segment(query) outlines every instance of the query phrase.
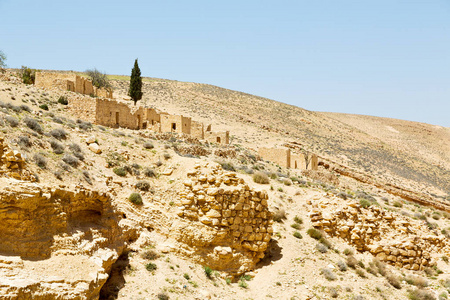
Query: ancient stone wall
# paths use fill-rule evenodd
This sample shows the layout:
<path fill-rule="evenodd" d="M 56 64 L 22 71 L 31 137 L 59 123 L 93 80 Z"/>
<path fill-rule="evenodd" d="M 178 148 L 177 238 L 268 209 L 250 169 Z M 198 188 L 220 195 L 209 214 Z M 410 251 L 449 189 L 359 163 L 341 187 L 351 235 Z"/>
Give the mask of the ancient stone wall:
<path fill-rule="evenodd" d="M 375 205 L 364 208 L 355 201 L 349 201 L 342 207 L 342 200 L 335 199 L 334 201 L 326 201 L 320 200 L 314 203 L 310 216 L 313 226 L 322 230 L 330 235 L 341 238 L 361 252 L 368 251 L 379 259 L 392 265 L 414 270 L 422 270 L 426 267 L 434 264 L 432 257 L 432 253 L 450 254 L 450 244 L 444 236 L 433 232 L 424 224 L 419 221 L 407 218 L 397 213 L 387 211 Z"/>
<path fill-rule="evenodd" d="M 202 123 L 195 121 L 191 121 L 191 135 L 196 138 L 200 139 L 204 139 L 204 127 L 203 123 Z"/>
<path fill-rule="evenodd" d="M 163 114 L 165 115 L 161 115 L 161 132 L 172 132 L 190 134 L 191 132 L 191 119 L 187 117 L 183 117 L 182 115 L 175 115 Z"/>
<path fill-rule="evenodd" d="M 225 145 L 229 144 L 229 131 L 221 132 L 216 132 L 209 131 L 205 132 L 205 138 L 208 142 L 212 143 L 216 143 L 220 144 Z"/>
<path fill-rule="evenodd" d="M 107 98 L 112 99 L 113 97 L 113 91 L 109 89 L 101 88 L 94 87 L 94 94 L 96 97 Z"/>
<path fill-rule="evenodd" d="M 217 236 L 206 245 L 202 245 L 204 251 L 209 250 L 214 252 L 199 257 L 199 259 L 209 259 L 208 263 L 215 269 L 231 271 L 235 270 L 245 271 L 252 267 L 257 261 L 263 257 L 273 233 L 272 216 L 268 208 L 268 195 L 266 191 L 256 191 L 249 188 L 241 178 L 236 177 L 236 173 L 223 171 L 220 166 L 214 166 L 210 169 L 202 169 L 200 165 L 196 165 L 195 169 L 187 173 L 189 179 L 184 182 L 184 186 L 178 194 L 179 198 L 176 202 L 179 208 L 178 215 L 183 219 L 188 220 L 189 224 L 206 226 L 205 230 L 210 231 Z M 193 246 L 197 243 L 203 243 L 197 239 L 200 233 L 196 233 L 197 237 L 191 237 L 185 229 L 182 235 L 178 236 L 178 240 Z"/>
<path fill-rule="evenodd" d="M 87 96 L 72 94 L 68 98 L 68 109 L 74 117 L 86 121 L 93 123 L 97 123 L 96 113 L 97 111 L 97 98 L 94 98 Z"/>
<path fill-rule="evenodd" d="M 36 72 L 35 77 L 35 86 L 38 87 L 51 90 L 56 89 L 67 91 L 75 91 L 75 81 L 76 75 L 72 73 L 65 73 L 43 72 Z M 73 85 L 67 82 L 73 82 Z"/>
<path fill-rule="evenodd" d="M 302 169 L 306 170 L 307 169 L 305 157 L 303 154 L 297 154 L 291 153 L 290 158 L 290 167 L 294 169 Z"/>
<path fill-rule="evenodd" d="M 132 109 L 127 103 L 123 103 L 103 98 L 97 98 L 96 116 L 97 124 L 98 124 L 110 127 L 123 127 L 133 129 L 137 129 L 142 128 L 145 112 L 144 108 L 140 107 Z"/>
<path fill-rule="evenodd" d="M 4 176 L 9 177 L 20 180 L 35 181 L 36 177 L 32 175 L 30 171 L 26 169 L 26 163 L 25 158 L 22 153 L 16 150 L 12 150 L 5 142 L 4 137 L 0 136 L 0 177 Z"/>
<path fill-rule="evenodd" d="M 259 148 L 258 153 L 264 160 L 271 161 L 283 167 L 288 168 L 292 165 L 290 165 L 291 160 L 290 155 L 290 149 L 278 148 Z"/>

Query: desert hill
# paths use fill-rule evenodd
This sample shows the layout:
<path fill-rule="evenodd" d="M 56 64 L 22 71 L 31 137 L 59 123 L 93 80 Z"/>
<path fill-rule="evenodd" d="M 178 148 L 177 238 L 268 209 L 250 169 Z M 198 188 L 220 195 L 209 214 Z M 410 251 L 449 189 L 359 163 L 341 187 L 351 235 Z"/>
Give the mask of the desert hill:
<path fill-rule="evenodd" d="M 153 78 L 144 83 L 144 103 L 159 108 L 186 115 L 204 122 L 214 123 L 222 129 L 230 130 L 237 142 L 256 149 L 264 140 L 264 144 L 277 145 L 292 141 L 300 143 L 305 150 L 314 152 L 327 159 L 376 176 L 384 180 L 414 187 L 425 193 L 433 193 L 441 196 L 450 193 L 450 129 L 435 125 L 377 117 L 330 113 L 315 112 L 268 99 L 205 84 L 161 80 Z M 126 81 L 114 81 L 118 93 L 126 94 Z"/>
<path fill-rule="evenodd" d="M 137 105 L 146 105 L 171 114 L 182 114 L 221 130 L 230 130 L 231 142 L 226 146 L 193 138 L 189 135 L 106 127 L 75 118 L 71 111 L 71 96 L 90 101 L 92 97 L 57 89 L 44 89 L 24 84 L 16 71 L 9 70 L 0 76 L 0 279 L 0 299 L 345 299 L 447 299 L 450 292 L 449 128 L 413 122 L 365 116 L 314 112 L 260 97 L 208 85 L 151 78 L 144 78 L 144 98 Z M 258 147 L 284 146 L 318 154 L 320 163 L 317 171 L 284 168 L 258 157 Z M 126 100 L 127 76 L 111 76 L 116 99 Z"/>

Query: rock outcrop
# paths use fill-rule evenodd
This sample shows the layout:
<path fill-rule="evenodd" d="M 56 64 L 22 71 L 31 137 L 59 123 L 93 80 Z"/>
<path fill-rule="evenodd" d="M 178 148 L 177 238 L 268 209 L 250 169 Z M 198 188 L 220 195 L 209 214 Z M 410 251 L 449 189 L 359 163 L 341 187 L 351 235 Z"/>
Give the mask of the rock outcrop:
<path fill-rule="evenodd" d="M 180 219 L 172 225 L 171 236 L 186 246 L 179 249 L 179 251 L 199 262 L 215 269 L 238 274 L 253 269 L 256 263 L 264 256 L 273 233 L 272 222 L 272 216 L 268 209 L 268 195 L 266 191 L 257 191 L 253 190 L 232 172 L 224 172 L 219 165 L 207 168 L 196 165 L 194 170 L 187 173 L 188 178 L 183 184 L 178 194 L 179 198 L 176 202 Z"/>
<path fill-rule="evenodd" d="M 16 150 L 12 150 L 5 142 L 3 137 L 0 136 L 0 176 L 4 176 L 14 178 L 20 180 L 33 181 L 37 180 L 35 176 L 31 174 L 31 172 L 26 169 L 26 163 L 25 158 L 22 153 Z"/>
<path fill-rule="evenodd" d="M 353 200 L 347 202 L 342 206 L 342 200 L 331 201 L 323 199 L 311 201 L 313 208 L 310 215 L 313 226 L 324 231 L 330 235 L 342 238 L 348 243 L 356 247 L 358 251 L 363 252 L 368 251 L 381 260 L 398 267 L 415 270 L 422 270 L 426 267 L 434 264 L 432 257 L 434 253 L 450 253 L 450 244 L 444 236 L 435 234 L 419 221 L 407 218 L 397 213 L 388 211 L 374 205 L 365 208 Z"/>
<path fill-rule="evenodd" d="M 52 188 L 33 183 L 7 178 L 0 178 L 0 296 L 4 299 L 95 299 L 107 278 L 111 266 L 124 249 L 128 238 L 134 235 L 133 229 L 127 225 L 127 220 L 121 218 L 112 205 L 110 197 L 105 193 L 81 189 Z"/>

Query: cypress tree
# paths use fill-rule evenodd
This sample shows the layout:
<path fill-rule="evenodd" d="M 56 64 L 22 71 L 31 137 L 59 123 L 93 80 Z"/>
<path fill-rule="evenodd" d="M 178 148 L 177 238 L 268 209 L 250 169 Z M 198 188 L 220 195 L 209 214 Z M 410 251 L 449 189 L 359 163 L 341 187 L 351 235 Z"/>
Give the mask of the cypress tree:
<path fill-rule="evenodd" d="M 142 82 L 141 73 L 138 65 L 138 61 L 136 58 L 131 74 L 129 90 L 128 94 L 132 99 L 136 106 L 136 102 L 141 99 L 143 94 L 142 91 Z"/>

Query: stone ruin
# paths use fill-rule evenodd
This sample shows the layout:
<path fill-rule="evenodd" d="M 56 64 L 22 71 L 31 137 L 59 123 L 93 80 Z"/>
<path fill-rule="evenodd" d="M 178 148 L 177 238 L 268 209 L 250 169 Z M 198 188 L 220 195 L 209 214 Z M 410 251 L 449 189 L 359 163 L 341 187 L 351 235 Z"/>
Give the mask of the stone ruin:
<path fill-rule="evenodd" d="M 292 152 L 291 149 L 285 148 L 266 148 L 262 147 L 258 149 L 258 153 L 264 160 L 271 161 L 283 167 L 287 168 L 309 170 L 318 170 L 318 160 L 317 155 L 313 154 L 308 154 Z"/>
<path fill-rule="evenodd" d="M 272 220 L 272 215 L 268 208 L 268 195 L 266 191 L 257 191 L 253 190 L 232 172 L 226 172 L 218 165 L 208 168 L 196 165 L 194 170 L 187 173 L 189 179 L 184 182 L 178 193 L 179 198 L 175 203 L 178 208 L 177 214 L 181 218 L 181 222 L 172 227 L 177 229 L 172 235 L 179 241 L 187 245 L 187 249 L 178 250 L 192 257 L 198 261 L 215 269 L 239 274 L 252 269 L 259 260 L 264 257 L 273 233 Z"/>
<path fill-rule="evenodd" d="M 45 72 L 36 72 L 35 77 L 35 86 L 38 87 L 48 89 L 57 89 L 63 91 L 70 91 L 86 95 L 90 95 L 98 97 L 110 98 L 111 99 L 113 98 L 113 94 L 112 90 L 102 88 L 98 88 L 92 85 L 92 81 L 75 74 L 76 73 L 67 73 Z"/>
<path fill-rule="evenodd" d="M 22 153 L 16 150 L 9 149 L 11 148 L 5 143 L 4 138 L 0 136 L 0 176 L 5 176 L 13 178 L 18 180 L 35 181 L 36 179 L 34 175 L 25 168 L 26 164 L 26 160 Z"/>
<path fill-rule="evenodd" d="M 369 252 L 380 260 L 400 268 L 415 270 L 422 270 L 426 267 L 434 265 L 433 254 L 440 253 L 450 254 L 450 245 L 447 239 L 442 235 L 438 235 L 431 231 L 426 225 L 419 221 L 407 218 L 399 214 L 387 211 L 375 205 L 364 207 L 354 201 L 348 201 L 343 208 L 338 199 L 334 202 L 319 200 L 314 202 L 310 216 L 313 226 L 324 231 L 330 235 L 341 238 L 361 252 Z"/>

